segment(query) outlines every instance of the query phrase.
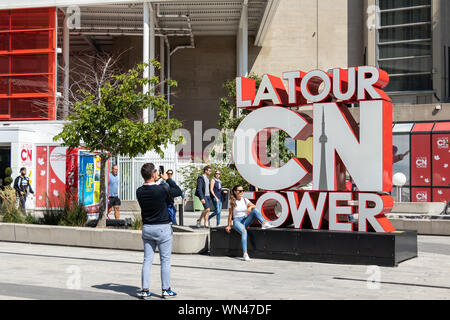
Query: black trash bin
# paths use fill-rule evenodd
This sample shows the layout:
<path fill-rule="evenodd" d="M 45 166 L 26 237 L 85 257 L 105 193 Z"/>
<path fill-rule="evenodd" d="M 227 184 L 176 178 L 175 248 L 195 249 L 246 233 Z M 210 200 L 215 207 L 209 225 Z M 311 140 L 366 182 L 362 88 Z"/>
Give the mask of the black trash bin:
<path fill-rule="evenodd" d="M 227 191 L 227 193 L 223 193 L 224 197 L 222 200 L 222 209 L 228 209 L 229 203 L 230 190 L 228 188 L 224 188 L 222 189 Z"/>

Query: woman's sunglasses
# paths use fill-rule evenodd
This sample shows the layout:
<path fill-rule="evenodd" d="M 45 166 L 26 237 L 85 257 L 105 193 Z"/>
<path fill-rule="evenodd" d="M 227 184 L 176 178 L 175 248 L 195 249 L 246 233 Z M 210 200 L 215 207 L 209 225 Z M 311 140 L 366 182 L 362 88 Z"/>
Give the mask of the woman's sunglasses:
<path fill-rule="evenodd" d="M 245 192 L 243 191 L 245 190 L 236 190 L 236 192 L 241 193 Z"/>

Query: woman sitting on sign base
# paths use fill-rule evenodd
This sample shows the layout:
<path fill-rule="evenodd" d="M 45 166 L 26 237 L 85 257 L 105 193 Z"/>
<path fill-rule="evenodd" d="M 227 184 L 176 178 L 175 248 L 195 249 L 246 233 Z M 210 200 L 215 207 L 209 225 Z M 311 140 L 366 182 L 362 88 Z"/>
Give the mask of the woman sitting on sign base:
<path fill-rule="evenodd" d="M 247 229 L 255 218 L 262 224 L 262 230 L 275 227 L 269 223 L 256 208 L 256 206 L 247 199 L 242 196 L 244 191 L 242 185 L 237 185 L 232 188 L 230 199 L 230 204 L 228 220 L 228 224 L 226 228 L 226 232 L 230 233 L 231 229 L 231 221 L 233 218 L 233 228 L 238 231 L 241 235 L 242 248 L 243 252 L 243 261 L 250 261 L 247 251 Z"/>

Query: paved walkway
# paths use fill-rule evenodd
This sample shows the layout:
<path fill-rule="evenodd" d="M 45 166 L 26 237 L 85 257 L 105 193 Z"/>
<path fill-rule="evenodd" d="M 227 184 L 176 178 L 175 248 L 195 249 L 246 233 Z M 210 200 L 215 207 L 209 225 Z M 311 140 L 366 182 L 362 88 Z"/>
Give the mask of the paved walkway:
<path fill-rule="evenodd" d="M 237 258 L 223 257 L 211 257 L 207 255 L 172 255 L 172 288 L 178 292 L 180 299 L 321 299 L 450 299 L 450 237 L 419 236 L 419 257 L 402 263 L 397 268 L 325 264 L 254 259 L 247 263 Z M 0 299 L 136 299 L 135 294 L 140 286 L 141 263 L 143 256 L 141 252 L 40 245 L 0 242 Z M 160 271 L 159 256 L 156 254 L 154 267 L 151 272 L 151 291 L 160 294 Z M 370 281 L 378 278 L 379 282 Z"/>

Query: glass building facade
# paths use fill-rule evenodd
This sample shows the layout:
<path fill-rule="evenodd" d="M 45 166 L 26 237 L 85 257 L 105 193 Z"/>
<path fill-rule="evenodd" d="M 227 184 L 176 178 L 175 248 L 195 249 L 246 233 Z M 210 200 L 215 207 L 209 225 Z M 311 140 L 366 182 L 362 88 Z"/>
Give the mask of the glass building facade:
<path fill-rule="evenodd" d="M 390 75 L 390 83 L 386 89 L 387 92 L 410 91 L 429 91 L 433 89 L 432 80 L 432 33 L 431 0 L 378 0 L 379 12 L 379 22 L 377 36 L 377 63 L 380 68 L 386 70 Z"/>

